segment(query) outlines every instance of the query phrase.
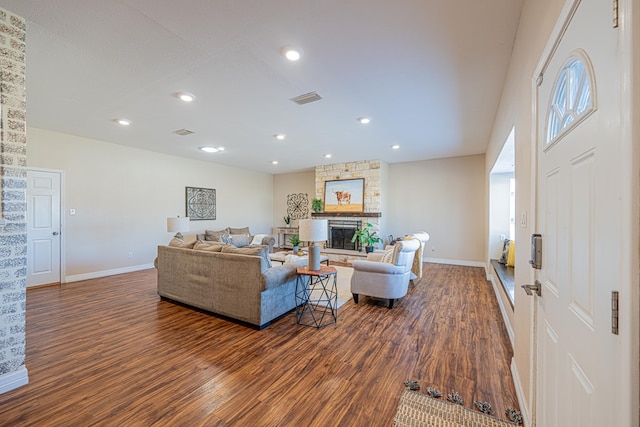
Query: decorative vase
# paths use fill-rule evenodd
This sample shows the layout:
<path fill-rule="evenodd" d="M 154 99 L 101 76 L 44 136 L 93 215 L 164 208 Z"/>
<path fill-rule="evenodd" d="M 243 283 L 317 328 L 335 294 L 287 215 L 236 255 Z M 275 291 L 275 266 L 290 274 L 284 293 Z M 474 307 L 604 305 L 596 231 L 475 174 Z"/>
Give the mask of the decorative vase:
<path fill-rule="evenodd" d="M 293 246 L 292 253 L 295 255 L 297 255 L 299 251 L 299 247 L 297 246 Z"/>
<path fill-rule="evenodd" d="M 365 252 L 368 253 L 372 253 L 374 250 L 374 246 L 372 245 L 370 246 L 366 246 L 365 248 Z"/>

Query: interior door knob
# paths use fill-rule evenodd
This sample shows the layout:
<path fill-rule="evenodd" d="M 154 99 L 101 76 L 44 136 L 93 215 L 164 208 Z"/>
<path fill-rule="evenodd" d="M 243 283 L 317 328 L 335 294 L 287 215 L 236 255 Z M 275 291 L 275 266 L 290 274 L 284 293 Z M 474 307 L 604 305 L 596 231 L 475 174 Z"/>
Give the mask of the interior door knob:
<path fill-rule="evenodd" d="M 59 235 L 59 232 L 55 231 L 51 234 L 53 234 L 55 236 Z"/>

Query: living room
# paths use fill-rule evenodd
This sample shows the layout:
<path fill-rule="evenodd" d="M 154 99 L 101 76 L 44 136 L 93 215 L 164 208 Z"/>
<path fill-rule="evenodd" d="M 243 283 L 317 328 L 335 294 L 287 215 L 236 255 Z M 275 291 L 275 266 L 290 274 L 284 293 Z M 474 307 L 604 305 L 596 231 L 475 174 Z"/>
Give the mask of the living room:
<path fill-rule="evenodd" d="M 515 202 L 515 241 L 522 242 L 515 254 L 516 290 L 509 334 L 513 351 L 510 369 L 527 426 L 548 407 L 540 406 L 536 392 L 547 388 L 553 375 L 542 376 L 536 326 L 540 297 L 528 297 L 520 287 L 526 284 L 533 286 L 537 274 L 530 266 L 529 238 L 537 231 L 539 178 L 531 108 L 536 106 L 537 85 L 554 83 L 553 77 L 542 78 L 555 44 L 578 9 L 595 7 L 595 2 L 550 0 L 523 0 L 514 6 L 501 3 L 481 9 L 483 16 L 508 8 L 513 14 L 499 23 L 510 26 L 513 38 L 493 44 L 510 52 L 497 60 L 494 52 L 474 56 L 477 71 L 504 62 L 495 87 L 463 85 L 453 97 L 462 105 L 471 93 L 489 97 L 457 122 L 430 122 L 420 133 L 417 145 L 432 146 L 424 140 L 444 128 L 453 130 L 458 143 L 479 144 L 483 149 L 456 155 L 405 158 L 401 148 L 387 160 L 368 146 L 389 148 L 395 135 L 377 132 L 376 123 L 384 115 L 374 114 L 369 128 L 359 127 L 355 119 L 364 112 L 344 115 L 352 127 L 348 140 L 334 137 L 333 128 L 322 122 L 312 139 L 318 152 L 313 157 L 292 132 L 283 142 L 272 138 L 273 128 L 260 139 L 250 135 L 256 154 L 248 148 L 199 159 L 190 154 L 183 138 L 177 145 L 183 154 L 167 154 L 164 135 L 150 140 L 145 148 L 117 143 L 137 138 L 142 129 L 152 135 L 167 134 L 179 129 L 153 115 L 154 104 L 168 105 L 188 130 L 191 110 L 182 109 L 173 95 L 174 87 L 145 100 L 136 100 L 136 91 L 122 95 L 127 102 L 143 104 L 148 110 L 127 129 L 112 122 L 119 114 L 112 98 L 87 94 L 106 116 L 73 117 L 65 126 L 63 111 L 81 99 L 72 84 L 64 87 L 71 91 L 60 94 L 53 90 L 62 75 L 52 68 L 50 82 L 38 83 L 29 79 L 29 69 L 47 69 L 52 58 L 28 59 L 26 76 L 2 83 L 3 138 L 2 143 L 3 212 L 2 223 L 2 324 L 8 338 L 0 346 L 4 354 L 1 386 L 26 380 L 24 345 L 26 244 L 24 192 L 24 177 L 27 170 L 57 172 L 62 179 L 61 258 L 61 282 L 71 283 L 129 272 L 137 274 L 151 268 L 158 246 L 168 242 L 172 234 L 166 231 L 166 218 L 185 214 L 185 186 L 216 189 L 216 220 L 192 221 L 189 236 L 206 229 L 249 226 L 253 233 L 268 233 L 282 224 L 288 194 L 303 193 L 316 197 L 315 165 L 335 165 L 342 169 L 359 160 L 380 161 L 386 177 L 379 234 L 384 238 L 424 230 L 431 235 L 423 260 L 430 266 L 462 265 L 485 268 L 485 278 L 491 275 L 489 235 L 489 174 L 509 134 L 514 130 L 517 198 Z M 601 357 L 615 386 L 625 398 L 617 415 L 620 425 L 637 425 L 638 372 L 637 223 L 637 149 L 633 149 L 634 121 L 638 123 L 638 74 L 621 72 L 614 79 L 599 79 L 601 89 L 606 81 L 627 89 L 619 95 L 629 114 L 613 114 L 621 134 L 602 141 L 620 141 L 619 150 L 598 149 L 611 157 L 597 175 L 598 193 L 613 198 L 595 206 L 610 206 L 612 214 L 599 236 L 610 236 L 603 244 L 589 243 L 596 253 L 607 252 L 616 262 L 593 262 L 610 276 L 595 281 L 601 315 L 609 330 L 611 295 L 605 283 L 620 284 L 621 332 L 610 345 L 592 344 L 592 350 L 617 349 L 614 357 Z M 620 53 L 615 59 L 605 61 L 627 71 L 636 60 L 638 35 L 629 31 L 638 14 L 637 1 L 622 1 L 620 7 L 626 19 L 618 30 Z M 242 134 L 266 124 L 249 122 L 242 110 L 230 108 L 231 124 Z M 30 117 L 44 116 L 36 108 L 26 111 L 31 99 L 57 100 L 61 107 L 48 110 L 45 122 L 30 121 Z M 393 118 L 406 129 L 435 112 L 422 110 Z M 220 39 L 221 57 L 225 56 L 225 30 L 236 35 L 243 31 L 224 25 L 208 29 Z M 445 50 L 470 28 L 464 25 L 439 25 L 433 28 L 455 27 L 457 32 L 441 42 Z M 19 43 L 4 47 L 3 55 L 24 60 L 25 47 Z M 358 151 L 358 155 L 325 157 L 325 145 Z M 34 24 L 37 13 L 27 27 L 35 40 L 47 40 L 45 27 Z M 105 131 L 88 138 L 75 131 L 98 121 Z M 29 2 L 0 0 L 1 9 L 17 13 Z M 311 90 L 295 72 L 289 82 L 298 90 L 289 96 Z M 389 108 L 379 112 L 407 111 L 396 101 L 393 91 L 387 91 Z M 354 93 L 368 100 L 376 97 L 366 90 L 382 80 L 367 83 Z M 279 60 L 278 46 L 259 60 L 271 64 Z M 80 83 L 98 76 L 77 70 L 70 74 Z M 415 30 L 422 19 L 434 17 L 422 12 L 406 22 Z M 228 86 L 225 99 L 242 90 L 225 80 L 218 87 Z M 612 34 L 608 22 L 590 32 L 602 36 Z M 143 83 L 151 69 L 134 74 L 125 66 L 121 74 L 135 75 Z M 4 61 L 1 65 L 5 80 L 17 70 Z M 454 61 L 452 76 L 463 71 L 466 62 Z M 79 55 L 88 61 L 101 57 L 98 50 Z M 394 21 L 390 33 L 401 33 L 405 23 Z M 94 66 L 111 70 L 111 62 L 98 60 Z M 316 117 L 298 125 L 297 131 L 319 121 Z M 333 117 L 346 111 L 341 104 L 327 115 Z M 268 76 L 277 86 L 285 83 L 275 73 Z M 259 157 L 261 167 L 249 167 L 250 158 Z M 20 20 L 11 18 L 10 24 L 25 30 Z M 604 114 L 589 117 L 604 124 Z M 92 29 L 85 27 L 86 40 L 91 40 Z M 480 123 L 477 117 L 488 112 L 490 117 Z M 557 388 L 561 392 L 569 381 L 560 381 Z M 424 98 L 442 100 L 436 92 Z M 313 108 L 328 100 L 329 96 L 315 104 L 304 106 Z M 0 40 L 9 44 L 15 33 Z M 163 55 L 149 48 L 149 56 Z M 332 32 L 326 28 L 323 36 L 330 38 Z M 622 266 L 612 272 L 606 265 Z M 37 47 L 47 53 L 46 42 Z M 284 157 L 275 165 L 277 152 Z M 455 16 L 475 14 L 465 10 Z M 313 13 L 328 12 L 319 6 Z M 187 50 L 183 59 L 194 59 Z M 262 47 L 262 40 L 249 48 Z M 609 8 L 597 16 L 609 15 Z M 199 101 L 207 98 L 196 92 Z M 213 117 L 226 108 L 223 104 Z M 579 369 L 561 371 L 581 373 Z"/>

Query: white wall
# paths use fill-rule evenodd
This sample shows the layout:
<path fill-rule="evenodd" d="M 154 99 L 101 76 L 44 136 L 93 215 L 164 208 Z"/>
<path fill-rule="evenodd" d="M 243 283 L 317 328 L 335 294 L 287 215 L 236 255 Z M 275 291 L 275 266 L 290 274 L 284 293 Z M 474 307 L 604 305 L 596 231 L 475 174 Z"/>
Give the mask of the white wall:
<path fill-rule="evenodd" d="M 477 155 L 422 161 L 390 164 L 388 170 L 388 208 L 383 214 L 385 218 L 385 233 L 390 233 L 397 237 L 414 232 L 425 231 L 431 235 L 423 256 L 430 260 L 445 262 L 456 262 L 483 265 L 486 259 L 487 195 L 485 180 L 485 155 Z"/>
<path fill-rule="evenodd" d="M 287 197 L 289 194 L 304 193 L 308 195 L 309 205 L 309 212 L 311 212 L 311 202 L 315 196 L 315 173 L 313 169 L 309 171 L 274 175 L 273 180 L 274 185 L 273 198 L 273 227 L 283 227 L 285 224 L 283 219 L 287 214 Z M 297 227 L 299 221 L 293 220 L 291 225 Z"/>
<path fill-rule="evenodd" d="M 532 98 L 532 85 L 535 68 L 560 11 L 565 2 L 561 0 L 525 0 L 522 11 L 512 57 L 501 100 L 486 154 L 486 180 L 489 181 L 489 172 L 497 158 L 509 133 L 515 128 L 516 213 L 516 241 L 528 242 L 530 234 L 534 232 L 531 186 L 532 182 L 531 161 L 531 109 L 534 102 Z M 531 384 L 532 378 L 531 371 L 532 349 L 530 340 L 533 299 L 528 297 L 519 289 L 522 284 L 531 283 L 531 269 L 528 263 L 529 253 L 527 245 L 520 245 L 521 251 L 516 246 L 515 281 L 516 292 L 513 324 L 515 343 L 514 349 L 513 372 L 517 388 L 523 400 L 520 405 L 524 416 L 530 423 L 532 406 Z M 523 213 L 527 218 L 527 224 L 523 227 L 519 223 Z"/>
<path fill-rule="evenodd" d="M 104 272 L 150 265 L 155 257 L 158 244 L 166 244 L 172 235 L 166 231 L 166 218 L 175 215 L 185 216 L 185 186 L 216 188 L 217 220 L 191 222 L 191 233 L 185 233 L 187 237 L 205 229 L 249 226 L 253 233 L 270 233 L 273 220 L 273 179 L 272 175 L 170 156 L 80 137 L 28 127 L 28 166 L 63 170 L 65 174 L 63 205 L 65 244 L 65 274 L 70 280 L 97 276 Z M 76 216 L 68 215 L 71 208 L 76 210 Z M 133 258 L 128 257 L 128 252 L 133 252 Z"/>

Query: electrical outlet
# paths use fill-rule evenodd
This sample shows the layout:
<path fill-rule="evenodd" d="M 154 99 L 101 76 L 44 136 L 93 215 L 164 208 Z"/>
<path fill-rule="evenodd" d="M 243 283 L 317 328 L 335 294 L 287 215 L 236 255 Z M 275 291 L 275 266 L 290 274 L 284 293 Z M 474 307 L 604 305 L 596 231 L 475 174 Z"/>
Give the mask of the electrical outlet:
<path fill-rule="evenodd" d="M 431 251 L 434 252 L 436 251 L 436 247 L 434 246 L 432 246 Z"/>
<path fill-rule="evenodd" d="M 133 252 L 128 252 L 128 258 L 133 258 L 134 254 Z"/>
<path fill-rule="evenodd" d="M 502 234 L 500 236 L 500 241 L 503 241 L 503 243 L 506 239 L 506 235 Z"/>

